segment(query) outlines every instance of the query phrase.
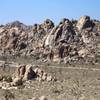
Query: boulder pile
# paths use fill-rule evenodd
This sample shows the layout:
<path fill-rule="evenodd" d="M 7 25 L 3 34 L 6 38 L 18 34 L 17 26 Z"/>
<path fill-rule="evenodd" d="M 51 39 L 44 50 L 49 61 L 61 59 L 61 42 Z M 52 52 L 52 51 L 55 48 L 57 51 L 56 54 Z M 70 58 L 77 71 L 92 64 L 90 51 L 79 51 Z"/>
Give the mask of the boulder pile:
<path fill-rule="evenodd" d="M 100 62 L 100 21 L 96 20 L 92 20 L 89 16 L 84 16 L 77 20 L 71 20 L 64 18 L 61 20 L 59 24 L 55 26 L 53 22 L 49 19 L 47 19 L 41 24 L 36 24 L 29 26 L 25 25 L 22 23 L 18 21 L 13 22 L 5 25 L 1 25 L 0 28 L 0 54 L 1 58 L 3 56 L 9 57 L 8 56 L 20 57 L 24 56 L 23 57 L 29 56 L 33 58 L 36 60 L 45 62 L 48 61 L 52 61 L 56 62 L 61 61 L 65 63 L 72 63 L 70 62 L 79 63 L 91 63 L 91 62 L 95 64 Z"/>
<path fill-rule="evenodd" d="M 18 71 L 14 71 L 16 72 L 11 76 L 0 76 L 0 88 L 5 89 L 18 89 L 18 86 L 25 85 L 23 86 L 27 87 L 27 83 L 30 84 L 29 82 L 33 80 L 40 81 L 38 82 L 42 81 L 46 81 L 49 82 L 54 80 L 54 76 L 53 78 L 50 74 L 47 73 L 38 66 L 35 66 L 34 70 L 32 66 L 33 65 L 20 65 L 17 70 Z"/>
<path fill-rule="evenodd" d="M 17 78 L 19 78 L 22 79 L 22 81 L 32 80 L 35 79 L 39 81 L 52 81 L 53 80 L 53 77 L 51 75 L 48 74 L 38 66 L 35 66 L 35 68 L 33 70 L 32 65 L 22 65 L 18 67 L 17 71 L 16 71 L 17 74 L 15 75 L 15 77 L 17 76 Z M 15 79 L 16 79 L 16 78 Z"/>
<path fill-rule="evenodd" d="M 40 98 L 38 97 L 34 97 L 30 100 L 48 100 L 46 96 L 41 96 Z"/>

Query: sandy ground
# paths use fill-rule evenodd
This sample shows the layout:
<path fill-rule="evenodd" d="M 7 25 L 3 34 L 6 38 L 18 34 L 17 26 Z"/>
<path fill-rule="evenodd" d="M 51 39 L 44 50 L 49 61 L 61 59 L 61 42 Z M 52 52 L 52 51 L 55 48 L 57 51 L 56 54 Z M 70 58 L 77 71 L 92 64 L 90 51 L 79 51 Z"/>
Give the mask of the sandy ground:
<path fill-rule="evenodd" d="M 53 76 L 55 76 L 57 80 L 56 81 L 48 82 L 46 81 L 40 82 L 36 80 L 28 81 L 25 83 L 26 84 L 17 88 L 19 89 L 15 90 L 15 89 L 10 90 L 6 90 L 0 89 L 0 100 L 30 100 L 35 96 L 40 96 L 44 95 L 48 97 L 48 100 L 100 100 L 100 73 L 99 64 L 97 65 L 76 65 L 72 66 L 64 65 L 47 65 L 43 64 L 45 65 L 40 67 L 48 73 L 49 73 Z M 14 74 L 16 68 L 10 68 L 6 67 L 4 71 L 1 67 L 0 70 L 0 74 L 2 75 L 6 75 L 6 76 Z M 6 98 L 8 95 L 9 99 Z"/>

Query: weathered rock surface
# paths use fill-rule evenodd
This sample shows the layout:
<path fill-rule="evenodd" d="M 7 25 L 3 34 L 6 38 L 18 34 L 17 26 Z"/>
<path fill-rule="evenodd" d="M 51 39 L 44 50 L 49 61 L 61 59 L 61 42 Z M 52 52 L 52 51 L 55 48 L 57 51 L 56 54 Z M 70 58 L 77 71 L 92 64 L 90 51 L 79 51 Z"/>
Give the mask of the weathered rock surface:
<path fill-rule="evenodd" d="M 78 29 L 81 30 L 87 28 L 91 28 L 92 30 L 93 26 L 93 23 L 90 18 L 89 16 L 85 16 L 81 17 L 77 24 Z"/>
<path fill-rule="evenodd" d="M 37 66 L 35 66 L 37 67 L 33 69 L 32 65 L 19 65 L 19 66 L 15 72 L 14 75 L 10 76 L 2 76 L 1 74 L 0 79 L 0 88 L 3 89 L 7 90 L 6 89 L 8 90 L 13 89 L 18 89 L 18 86 L 24 86 L 26 88 L 31 88 L 30 84 L 31 84 L 32 81 L 40 81 L 38 82 L 42 81 L 46 81 L 49 82 L 54 80 L 55 77 L 53 77 Z M 45 100 L 44 98 L 43 100 Z"/>
<path fill-rule="evenodd" d="M 78 21 L 74 20 L 70 20 L 65 18 L 56 26 L 54 24 L 50 19 L 45 20 L 42 24 L 35 24 L 31 26 L 24 25 L 24 24 L 18 21 L 13 22 L 5 25 L 0 26 L 0 56 L 3 57 L 5 56 L 6 58 L 10 56 L 19 57 L 24 57 L 28 56 L 34 58 L 34 60 L 45 61 L 43 62 L 49 61 L 53 61 L 57 62 L 61 60 L 64 62 L 68 63 L 72 62 L 79 63 L 85 62 L 83 63 L 89 63 L 90 59 L 95 62 L 94 63 L 100 62 L 100 45 L 99 47 L 100 41 L 100 22 L 96 20 L 92 20 L 89 16 L 82 16 Z"/>
<path fill-rule="evenodd" d="M 41 95 L 40 100 L 48 100 L 46 96 L 42 96 Z"/>
<path fill-rule="evenodd" d="M 17 86 L 22 85 L 22 78 L 18 77 L 16 77 L 11 84 L 13 86 Z"/>

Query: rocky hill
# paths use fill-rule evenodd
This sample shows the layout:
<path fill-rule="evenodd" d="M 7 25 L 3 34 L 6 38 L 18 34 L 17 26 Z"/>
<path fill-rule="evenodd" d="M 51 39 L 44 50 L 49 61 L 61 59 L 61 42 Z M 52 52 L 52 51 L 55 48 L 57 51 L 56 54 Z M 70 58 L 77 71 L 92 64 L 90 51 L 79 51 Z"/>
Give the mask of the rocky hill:
<path fill-rule="evenodd" d="M 39 61 L 44 62 L 52 61 L 53 62 L 61 62 L 68 63 L 72 62 L 79 63 L 94 63 L 92 64 L 99 63 L 100 61 L 100 21 L 91 19 L 89 16 L 84 16 L 77 20 L 70 20 L 65 18 L 61 20 L 59 24 L 55 26 L 53 22 L 49 19 L 47 19 L 41 24 L 35 24 L 31 26 L 24 25 L 24 24 L 18 21 L 17 21 L 3 25 L 0 26 L 0 55 L 1 57 L 5 56 L 7 57 L 11 56 L 18 57 L 24 57 L 29 56 Z"/>

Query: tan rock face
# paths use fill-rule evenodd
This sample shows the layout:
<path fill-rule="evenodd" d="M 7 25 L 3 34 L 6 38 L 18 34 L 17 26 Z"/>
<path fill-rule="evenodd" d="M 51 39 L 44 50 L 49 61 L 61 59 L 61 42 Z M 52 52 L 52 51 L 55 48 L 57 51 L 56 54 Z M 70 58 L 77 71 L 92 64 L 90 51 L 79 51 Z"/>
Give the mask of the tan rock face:
<path fill-rule="evenodd" d="M 55 38 L 54 34 L 56 30 L 56 27 L 54 27 L 50 32 L 50 33 L 46 35 L 46 37 L 44 45 L 45 47 L 48 46 L 51 48 L 53 47 L 54 43 L 54 38 Z"/>
<path fill-rule="evenodd" d="M 77 24 L 78 31 L 79 30 L 86 28 L 91 27 L 92 27 L 92 22 L 91 24 L 90 17 L 88 16 L 85 16 L 81 17 Z"/>
<path fill-rule="evenodd" d="M 36 77 L 36 74 L 33 70 L 31 65 L 27 65 L 26 68 L 25 74 L 24 75 L 23 80 L 29 80 Z"/>
<path fill-rule="evenodd" d="M 52 61 L 59 62 L 59 59 L 63 59 L 62 60 L 66 57 L 71 59 L 72 62 L 74 62 L 73 55 L 72 57 L 71 53 L 74 52 L 73 47 L 72 48 L 71 47 L 72 51 L 66 50 L 69 52 L 60 52 L 60 54 L 55 52 L 54 53 L 54 54 L 50 52 L 48 51 L 54 51 L 57 47 L 58 52 L 59 50 L 60 48 L 59 48 L 58 48 L 60 43 L 64 44 L 64 47 L 67 45 L 75 45 L 77 49 L 81 49 L 79 48 L 82 47 L 86 46 L 86 48 L 91 49 L 90 47 L 91 43 L 92 45 L 95 44 L 96 46 L 99 41 L 100 35 L 100 22 L 96 20 L 91 20 L 89 16 L 82 16 L 78 21 L 76 20 L 71 20 L 64 18 L 56 27 L 54 24 L 50 19 L 45 20 L 42 24 L 35 24 L 32 26 L 28 26 L 18 21 L 13 22 L 6 25 L 4 25 L 0 26 L 0 53 L 1 57 L 3 55 L 13 56 L 16 57 L 16 56 L 20 57 L 30 56 L 34 56 L 34 60 L 37 61 L 37 60 L 41 62 L 41 61 L 46 62 Z M 96 54 L 97 56 L 99 52 L 98 50 L 95 54 L 94 52 L 94 58 Z M 77 56 L 77 59 L 80 59 L 80 62 L 81 60 L 82 59 Z M 84 62 L 86 58 L 82 58 Z M 58 57 L 54 55 L 59 55 Z M 61 47 L 61 49 L 63 49 L 63 47 Z M 53 54 L 53 58 L 51 55 Z M 75 56 L 76 58 L 76 55 L 74 55 Z M 25 71 L 21 71 L 23 72 Z M 22 74 L 23 77 L 23 73 Z M 46 51 L 48 52 L 45 52 Z"/>
<path fill-rule="evenodd" d="M 54 23 L 49 19 L 46 19 L 43 24 L 44 29 L 49 30 L 47 29 L 52 29 L 54 27 Z"/>
<path fill-rule="evenodd" d="M 43 70 L 37 66 L 36 67 L 34 70 L 32 67 L 32 65 L 20 65 L 20 66 L 17 70 L 17 74 L 16 78 L 13 79 L 13 83 L 17 84 L 17 80 L 19 83 L 20 78 L 22 81 L 32 80 L 33 79 L 37 79 L 39 81 L 49 81 L 47 82 L 52 81 L 53 77 L 52 76 L 48 74 Z"/>
<path fill-rule="evenodd" d="M 31 65 L 26 65 L 28 66 L 24 65 L 19 65 L 21 66 L 17 69 L 17 73 L 16 78 L 13 79 L 13 82 L 10 83 L 14 86 L 22 85 L 23 81 L 26 81 L 36 77 L 36 74 L 33 70 Z"/>
<path fill-rule="evenodd" d="M 26 80 L 30 80 L 34 78 L 36 78 L 36 72 L 33 71 L 35 70 L 33 70 L 31 65 L 19 65 L 19 66 L 16 72 L 15 73 L 17 72 L 17 76 L 21 78 L 23 78 L 21 79 L 25 81 Z"/>
<path fill-rule="evenodd" d="M 79 56 L 83 57 L 87 55 L 89 52 L 88 50 L 83 48 L 84 49 L 79 50 L 78 52 Z"/>
<path fill-rule="evenodd" d="M 47 82 L 52 81 L 53 77 L 47 73 L 43 70 L 38 67 L 34 69 L 34 73 L 35 72 L 37 76 L 37 80 L 42 81 L 49 81 Z"/>
<path fill-rule="evenodd" d="M 7 77 L 7 80 L 6 78 L 5 80 L 6 76 L 5 79 L 4 77 L 4 75 L 2 79 L 2 77 L 1 76 L 0 87 L 2 89 L 18 89 L 19 87 L 18 86 L 22 85 L 26 87 L 24 88 L 31 88 L 31 85 L 30 85 L 32 81 L 34 81 L 38 80 L 39 82 L 42 81 L 48 81 L 46 82 L 55 81 L 53 80 L 54 78 L 48 73 L 47 73 L 41 68 L 37 66 L 36 67 L 33 71 L 33 69 L 32 65 L 19 65 L 19 68 L 17 69 L 17 73 L 16 77 L 11 76 L 13 77 Z M 41 99 L 38 99 L 40 100 L 47 100 L 45 96 L 45 98 L 43 97 L 41 97 Z M 35 98 L 33 99 L 32 100 L 39 100 L 37 99 Z M 31 80 L 34 79 L 35 78 L 35 80 Z M 3 79 L 4 78 L 4 79 L 4 81 Z"/>
<path fill-rule="evenodd" d="M 39 69 L 38 68 L 37 76 L 41 78 L 42 78 L 43 72 L 43 70 Z"/>
<path fill-rule="evenodd" d="M 41 95 L 40 100 L 48 100 L 46 96 L 42 96 Z"/>
<path fill-rule="evenodd" d="M 42 78 L 42 79 L 44 82 L 47 78 L 47 73 L 44 72 Z"/>
<path fill-rule="evenodd" d="M 18 77 L 16 78 L 15 78 L 11 84 L 13 86 L 23 85 L 22 84 L 22 78 Z"/>
<path fill-rule="evenodd" d="M 52 81 L 52 76 L 50 74 L 48 77 L 47 75 L 47 81 L 49 81 L 47 82 Z"/>
<path fill-rule="evenodd" d="M 19 77 L 23 77 L 25 73 L 26 69 L 26 65 L 21 65 L 18 69 L 18 75 Z"/>
<path fill-rule="evenodd" d="M 39 98 L 37 97 L 33 97 L 32 100 L 39 100 Z"/>

